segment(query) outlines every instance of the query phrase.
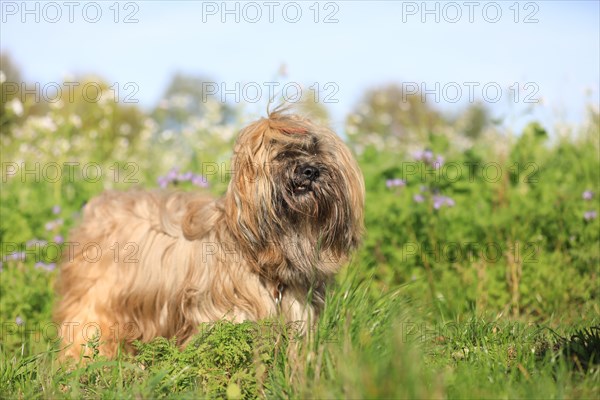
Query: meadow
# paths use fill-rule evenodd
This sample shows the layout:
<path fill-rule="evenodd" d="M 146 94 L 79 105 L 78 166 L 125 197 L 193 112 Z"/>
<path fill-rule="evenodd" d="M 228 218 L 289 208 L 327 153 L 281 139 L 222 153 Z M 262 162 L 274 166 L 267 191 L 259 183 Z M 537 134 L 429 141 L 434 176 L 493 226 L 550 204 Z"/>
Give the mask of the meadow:
<path fill-rule="evenodd" d="M 58 363 L 59 338 L 51 315 L 60 254 L 68 247 L 68 231 L 77 223 L 84 203 L 104 189 L 137 187 L 200 190 L 219 195 L 226 189 L 228 160 L 236 131 L 249 121 L 248 106 L 223 104 L 210 98 L 203 102 L 191 91 L 170 91 L 152 112 L 115 102 L 108 85 L 100 85 L 102 95 L 94 102 L 80 88 L 100 78 L 84 77 L 73 98 L 49 102 L 6 93 L 8 83 L 19 81 L 15 71 L 3 71 L 0 114 L 2 171 L 0 199 L 0 284 L 0 397 L 5 398 L 470 398 L 600 398 L 599 211 L 600 185 L 600 113 L 591 105 L 581 126 L 546 127 L 532 120 L 523 131 L 513 132 L 509 121 L 492 121 L 482 105 L 475 105 L 453 116 L 445 116 L 413 96 L 400 105 L 397 86 L 374 88 L 347 118 L 343 134 L 358 159 L 366 181 L 365 241 L 332 286 L 319 323 L 305 335 L 299 335 L 295 327 L 272 320 L 237 325 L 223 322 L 202 326 L 191 344 L 181 351 L 168 338 L 137 344 L 137 355 L 122 354 L 114 361 L 94 355 L 81 366 Z M 306 100 L 297 108 L 326 121 L 327 110 Z"/>

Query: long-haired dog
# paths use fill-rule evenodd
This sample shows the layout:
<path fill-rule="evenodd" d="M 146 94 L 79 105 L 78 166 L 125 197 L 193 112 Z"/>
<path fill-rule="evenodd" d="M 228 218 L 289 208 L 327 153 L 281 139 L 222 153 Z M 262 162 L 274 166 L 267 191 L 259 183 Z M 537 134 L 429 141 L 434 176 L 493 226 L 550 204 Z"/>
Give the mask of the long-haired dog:
<path fill-rule="evenodd" d="M 176 338 L 182 345 L 195 333 L 201 323 L 225 319 L 233 321 L 256 320 L 279 314 L 285 321 L 313 321 L 323 306 L 326 282 L 336 273 L 359 242 L 363 229 L 364 183 L 358 166 L 347 147 L 334 132 L 299 116 L 278 110 L 242 129 L 236 142 L 232 163 L 232 178 L 224 197 L 215 199 L 199 193 L 154 191 L 107 192 L 93 199 L 85 206 L 83 222 L 72 234 L 71 241 L 77 243 L 72 254 L 62 263 L 57 287 L 59 298 L 54 318 L 62 327 L 63 340 L 68 346 L 64 354 L 79 357 L 90 339 L 97 338 L 100 354 L 114 357 L 121 342 L 128 350 L 133 340 L 148 341 L 159 336 Z"/>

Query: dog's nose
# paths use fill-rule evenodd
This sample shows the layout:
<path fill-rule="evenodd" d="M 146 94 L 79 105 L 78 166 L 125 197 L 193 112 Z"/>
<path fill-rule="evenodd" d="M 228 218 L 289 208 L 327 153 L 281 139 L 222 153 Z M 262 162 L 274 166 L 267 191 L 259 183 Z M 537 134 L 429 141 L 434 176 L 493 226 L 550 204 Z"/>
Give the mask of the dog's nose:
<path fill-rule="evenodd" d="M 310 181 L 314 181 L 318 178 L 319 174 L 319 170 L 315 167 L 310 165 L 302 165 L 297 168 L 296 172 L 301 178 L 305 179 L 309 179 Z"/>

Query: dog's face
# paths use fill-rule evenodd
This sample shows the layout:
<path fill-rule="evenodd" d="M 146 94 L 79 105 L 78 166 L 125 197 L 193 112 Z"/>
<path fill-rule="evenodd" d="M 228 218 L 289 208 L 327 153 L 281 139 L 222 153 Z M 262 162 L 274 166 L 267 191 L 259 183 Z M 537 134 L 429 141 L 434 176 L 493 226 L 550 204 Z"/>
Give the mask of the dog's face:
<path fill-rule="evenodd" d="M 308 132 L 291 138 L 273 139 L 270 144 L 271 162 L 269 168 L 274 183 L 273 187 L 272 206 L 276 209 L 278 214 L 284 217 L 291 223 L 300 224 L 306 223 L 315 224 L 331 222 L 332 218 L 338 219 L 342 214 L 349 218 L 352 212 L 351 188 L 347 185 L 348 177 L 344 176 L 343 166 L 336 165 L 335 144 L 331 139 L 314 132 Z"/>
<path fill-rule="evenodd" d="M 291 257 L 293 252 L 298 257 L 306 256 L 310 246 L 315 253 L 329 252 L 337 257 L 343 257 L 358 244 L 362 231 L 362 221 L 364 201 L 364 183 L 359 169 L 348 149 L 336 134 L 325 128 L 293 115 L 277 114 L 252 124 L 240 133 L 234 151 L 233 165 L 234 175 L 226 196 L 228 223 L 252 249 L 258 259 L 266 253 L 273 259 L 273 248 L 285 248 L 282 257 Z M 291 246 L 285 240 L 294 241 Z M 274 263 L 283 262 L 277 258 Z"/>

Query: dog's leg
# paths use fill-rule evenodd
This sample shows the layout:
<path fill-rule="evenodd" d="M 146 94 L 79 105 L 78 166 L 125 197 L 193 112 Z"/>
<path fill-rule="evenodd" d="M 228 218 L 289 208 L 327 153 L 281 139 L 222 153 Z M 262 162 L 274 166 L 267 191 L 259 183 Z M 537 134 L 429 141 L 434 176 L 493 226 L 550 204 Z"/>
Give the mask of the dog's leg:
<path fill-rule="evenodd" d="M 70 346 L 65 350 L 64 355 L 78 359 L 82 356 L 91 356 L 95 353 L 109 357 L 115 357 L 119 343 L 119 337 L 122 333 L 117 318 L 110 310 L 111 297 L 118 285 L 114 275 L 110 272 L 116 267 L 111 262 L 103 259 L 96 263 L 85 262 L 80 252 L 74 260 L 63 265 L 59 285 L 60 300 L 55 311 L 55 320 L 59 322 L 63 346 Z"/>

